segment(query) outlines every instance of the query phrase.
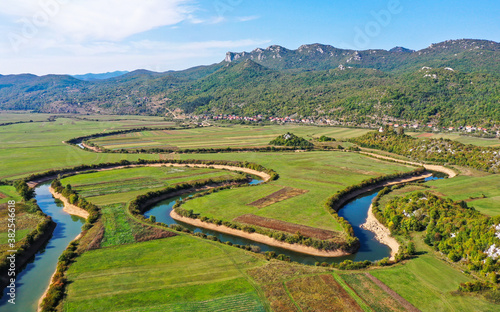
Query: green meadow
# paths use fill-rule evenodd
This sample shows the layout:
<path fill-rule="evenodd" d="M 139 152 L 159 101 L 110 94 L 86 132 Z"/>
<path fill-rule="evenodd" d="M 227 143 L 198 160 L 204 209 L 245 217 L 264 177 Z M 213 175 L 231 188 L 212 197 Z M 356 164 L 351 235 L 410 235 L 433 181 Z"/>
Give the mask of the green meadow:
<path fill-rule="evenodd" d="M 60 168 L 71 167 L 82 164 L 93 164 L 117 161 L 122 159 L 135 160 L 139 158 L 158 159 L 158 155 L 130 155 L 90 153 L 62 143 L 62 141 L 76 137 L 90 134 L 115 130 L 147 126 L 152 123 L 147 121 L 130 119 L 114 121 L 112 120 L 99 122 L 66 118 L 60 118 L 53 122 L 37 122 L 11 125 L 0 127 L 0 179 L 14 179 L 23 177 L 30 174 Z M 173 125 L 170 123 L 157 121 L 157 126 L 167 127 Z"/>
<path fill-rule="evenodd" d="M 132 309 L 134 311 L 191 311 L 193 307 L 206 305 L 208 301 L 215 300 L 216 306 L 211 311 L 229 307 L 225 306 L 228 301 L 232 302 L 235 311 L 239 311 L 239 300 L 228 300 L 240 297 L 250 308 L 246 311 L 265 311 L 254 282 L 246 275 L 245 270 L 262 265 L 264 261 L 248 252 L 227 246 L 187 236 L 178 236 L 170 238 L 106 248 L 86 252 L 73 264 L 68 272 L 69 285 L 63 311 L 120 311 Z"/>
<path fill-rule="evenodd" d="M 239 173 L 205 168 L 167 167 L 139 167 L 90 172 L 62 179 L 63 185 L 70 184 L 79 194 L 101 207 L 101 218 L 93 230 L 102 229 L 102 239 L 96 249 L 83 252 L 70 267 L 67 276 L 69 282 L 62 307 L 63 311 L 295 311 L 323 310 L 321 299 L 339 308 L 357 304 L 363 311 L 401 311 L 405 310 L 384 291 L 364 276 L 365 271 L 336 271 L 332 274 L 333 269 L 266 260 L 263 256 L 215 242 L 180 233 L 174 233 L 132 218 L 127 212 L 127 204 L 138 195 L 179 183 L 222 177 L 233 178 Z M 324 207 L 325 200 L 337 191 L 368 178 L 414 169 L 401 164 L 381 161 L 354 153 L 315 151 L 311 152 L 184 154 L 172 154 L 167 157 L 178 159 L 232 160 L 253 162 L 274 170 L 280 175 L 279 179 L 262 185 L 226 190 L 186 202 L 183 207 L 207 216 L 230 220 L 247 213 L 330 230 L 342 231 Z M 61 116 L 54 121 L 46 121 L 51 115 L 24 115 L 0 112 L 0 122 L 27 121 L 31 122 L 0 127 L 0 179 L 12 180 L 45 170 L 121 160 L 158 159 L 158 154 L 109 154 L 88 152 L 61 142 L 74 137 L 115 130 L 142 127 L 166 127 L 174 125 L 160 117 L 128 116 Z M 440 257 L 415 236 L 418 257 L 391 267 L 373 267 L 369 272 L 422 311 L 497 311 L 498 307 L 477 296 L 457 294 L 458 284 L 473 279 Z M 364 134 L 368 130 L 330 127 L 276 126 L 228 126 L 197 128 L 168 132 L 157 130 L 104 138 L 94 141 L 109 148 L 173 147 L 177 148 L 266 146 L 269 140 L 288 131 L 308 139 L 326 135 L 341 140 Z M 485 214 L 500 215 L 500 181 L 497 175 L 482 174 L 473 176 L 464 174 L 455 178 L 428 182 L 430 192 L 457 200 L 464 200 Z M 307 191 L 259 209 L 248 204 L 281 190 L 286 187 Z M 4 205 L 9 198 L 21 199 L 12 186 L 0 186 L 0 212 L 5 213 Z M 19 227 L 19 237 L 24 237 L 40 220 L 19 214 L 24 227 Z M 389 194 L 383 200 L 422 188 L 409 186 Z M 176 236 L 158 239 L 155 235 L 165 233 Z M 0 244 L 6 236 L 0 229 Z M 147 236 L 154 240 L 142 241 Z"/>
<path fill-rule="evenodd" d="M 347 139 L 365 134 L 368 130 L 363 129 L 288 125 L 282 126 L 272 125 L 274 126 L 220 126 L 170 131 L 169 130 L 147 131 L 126 134 L 100 138 L 92 140 L 96 144 L 112 150 L 125 149 L 172 148 L 170 149 L 205 148 L 246 147 L 262 147 L 267 146 L 270 141 L 286 132 L 290 132 L 308 139 L 314 138 L 318 138 L 323 135 L 334 137 L 339 140 Z"/>
<path fill-rule="evenodd" d="M 485 300 L 478 296 L 472 295 L 459 295 L 457 292 L 457 284 L 474 280 L 443 260 L 439 259 L 430 248 L 424 244 L 421 237 L 416 237 L 415 242 L 420 255 L 416 258 L 406 262 L 405 264 L 390 268 L 370 271 L 371 274 L 380 280 L 420 310 L 425 311 L 498 311 L 498 306 Z"/>
<path fill-rule="evenodd" d="M 220 218 L 224 220 L 231 220 L 241 215 L 250 213 L 257 215 L 329 230 L 340 231 L 340 226 L 331 216 L 324 206 L 325 200 L 336 192 L 350 185 L 358 183 L 366 179 L 392 173 L 410 171 L 414 168 L 399 164 L 380 161 L 354 153 L 340 152 L 311 152 L 303 153 L 286 152 L 282 153 L 245 153 L 181 155 L 185 158 L 246 160 L 261 164 L 268 168 L 272 168 L 280 174 L 280 178 L 265 185 L 224 191 L 191 200 L 184 204 L 183 208 L 199 213 L 203 216 Z M 290 187 L 307 191 L 306 193 L 273 204 L 263 208 L 257 208 L 248 204 L 280 190 L 284 187 Z"/>

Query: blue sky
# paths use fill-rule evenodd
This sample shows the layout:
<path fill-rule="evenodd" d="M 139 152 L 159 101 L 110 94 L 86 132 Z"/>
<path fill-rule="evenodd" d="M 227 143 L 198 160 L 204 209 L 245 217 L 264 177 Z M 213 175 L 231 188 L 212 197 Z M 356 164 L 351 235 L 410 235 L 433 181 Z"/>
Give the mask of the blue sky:
<path fill-rule="evenodd" d="M 395 46 L 402 46 L 417 50 L 448 39 L 474 38 L 500 41 L 500 2 L 496 0 L 415 1 L 399 0 L 355 0 L 351 1 L 323 0 L 314 1 L 210 0 L 4 0 L 0 16 L 0 74 L 24 73 L 47 74 L 75 74 L 144 68 L 156 71 L 177 70 L 221 61 L 227 51 L 240 52 L 277 44 L 293 50 L 303 44 L 320 43 L 360 50 L 371 48 L 389 49 Z"/>

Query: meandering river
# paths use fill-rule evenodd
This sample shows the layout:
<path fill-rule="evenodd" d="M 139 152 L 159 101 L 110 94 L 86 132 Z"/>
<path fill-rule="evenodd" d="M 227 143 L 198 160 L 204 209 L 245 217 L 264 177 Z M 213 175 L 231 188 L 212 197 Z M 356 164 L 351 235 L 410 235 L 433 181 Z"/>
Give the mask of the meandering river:
<path fill-rule="evenodd" d="M 38 252 L 33 259 L 17 277 L 16 286 L 16 305 L 7 303 L 6 289 L 0 303 L 0 310 L 7 312 L 21 312 L 36 311 L 39 299 L 47 288 L 51 277 L 55 270 L 58 258 L 68 245 L 81 231 L 84 220 L 68 214 L 62 210 L 62 204 L 56 202 L 48 190 L 50 183 L 45 183 L 35 187 L 36 199 L 40 207 L 46 214 L 51 216 L 57 224 L 52 237 L 44 249 Z M 319 262 L 341 262 L 347 259 L 355 261 L 369 260 L 374 261 L 390 256 L 390 248 L 376 240 L 373 233 L 359 227 L 365 222 L 370 204 L 379 191 L 376 191 L 363 195 L 349 202 L 339 211 L 339 215 L 349 221 L 353 227 L 356 235 L 360 240 L 361 246 L 358 252 L 352 255 L 334 258 L 325 258 L 306 255 L 288 250 L 270 246 L 242 238 L 196 227 L 173 220 L 169 215 L 176 200 L 192 195 L 177 196 L 158 203 L 145 213 L 146 218 L 154 214 L 157 221 L 167 224 L 180 224 L 196 232 L 200 232 L 215 236 L 224 242 L 229 241 L 235 244 L 259 246 L 262 252 L 271 251 L 289 256 L 294 261 L 310 265 Z M 257 184 L 263 181 L 253 180 L 250 184 Z"/>

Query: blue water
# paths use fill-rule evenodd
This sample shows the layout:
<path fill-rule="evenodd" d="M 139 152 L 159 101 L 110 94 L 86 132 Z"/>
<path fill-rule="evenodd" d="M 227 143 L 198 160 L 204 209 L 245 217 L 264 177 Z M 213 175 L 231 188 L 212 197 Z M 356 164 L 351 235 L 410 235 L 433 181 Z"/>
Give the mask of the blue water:
<path fill-rule="evenodd" d="M 40 207 L 46 214 L 51 216 L 53 220 L 57 225 L 49 242 L 44 249 L 38 252 L 33 259 L 22 272 L 18 274 L 16 282 L 16 303 L 14 306 L 6 301 L 11 298 L 6 295 L 7 289 L 5 289 L 2 299 L 0 301 L 0 311 L 5 312 L 23 312 L 36 311 L 39 299 L 47 288 L 49 284 L 51 276 L 55 271 L 57 263 L 59 257 L 69 244 L 81 231 L 81 227 L 84 222 L 84 219 L 72 216 L 62 210 L 62 204 L 56 204 L 54 199 L 48 189 L 50 184 L 44 184 L 36 188 L 36 199 Z"/>

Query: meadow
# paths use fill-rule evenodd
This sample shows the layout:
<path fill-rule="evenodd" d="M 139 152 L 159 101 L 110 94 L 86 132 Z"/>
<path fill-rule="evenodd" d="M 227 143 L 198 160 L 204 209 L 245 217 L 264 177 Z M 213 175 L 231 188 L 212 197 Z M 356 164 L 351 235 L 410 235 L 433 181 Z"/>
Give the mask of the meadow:
<path fill-rule="evenodd" d="M 422 311 L 494 311 L 499 308 L 478 296 L 461 295 L 456 292 L 458 284 L 473 279 L 450 264 L 415 237 L 418 257 L 391 267 L 374 267 L 368 271 L 341 271 L 273 260 L 267 262 L 264 256 L 182 233 L 164 230 L 133 218 L 126 212 L 127 203 L 139 195 L 174 184 L 217 177 L 235 177 L 237 173 L 221 170 L 199 168 L 167 167 L 127 168 L 81 174 L 62 179 L 63 185 L 70 184 L 80 194 L 100 207 L 102 216 L 91 231 L 102 232 L 102 241 L 94 249 L 83 252 L 70 267 L 67 276 L 69 283 L 63 305 L 63 311 L 310 311 L 316 310 L 405 311 L 400 303 L 366 276 L 368 272 Z M 355 153 L 314 151 L 310 152 L 187 154 L 173 154 L 167 156 L 176 159 L 215 159 L 253 162 L 278 171 L 280 179 L 263 185 L 226 190 L 186 202 L 183 207 L 208 216 L 215 216 L 229 220 L 248 213 L 334 231 L 343 231 L 323 206 L 326 199 L 337 191 L 368 178 L 413 169 L 404 165 L 376 160 Z M 102 132 L 146 126 L 165 127 L 174 125 L 158 117 L 128 116 L 69 116 L 46 122 L 48 115 L 22 115 L 0 113 L 0 123 L 14 120 L 35 122 L 0 127 L 0 179 L 12 180 L 45 170 L 126 159 L 157 159 L 165 155 L 92 153 L 61 142 L 70 138 Z M 341 140 L 367 133 L 364 129 L 278 125 L 261 127 L 245 126 L 210 127 L 181 130 L 170 133 L 152 131 L 99 139 L 121 144 L 131 144 L 126 148 L 136 148 L 151 140 L 162 147 L 173 146 L 177 148 L 265 146 L 272 138 L 289 131 L 308 139 L 326 135 Z M 464 175 L 455 178 L 428 182 L 429 191 L 457 200 L 464 200 L 485 214 L 499 215 L 500 185 L 497 175 Z M 12 186 L 0 186 L 0 206 L 12 198 L 20 200 Z M 41 220 L 30 218 L 30 224 L 17 233 L 24 235 Z M 399 195 L 419 188 L 412 186 L 395 191 L 388 196 Z"/>
<path fill-rule="evenodd" d="M 176 236 L 176 237 L 99 249 L 84 253 L 71 267 L 68 273 L 68 278 L 71 282 L 67 292 L 68 296 L 65 302 L 64 311 L 121 311 L 125 310 L 138 311 L 196 311 L 196 307 L 215 305 L 211 311 L 229 311 L 233 308 L 242 311 L 266 311 L 253 282 L 249 278 L 244 270 L 262 265 L 265 261 L 255 257 L 251 253 L 227 246 L 187 236 Z"/>
<path fill-rule="evenodd" d="M 141 127 L 152 124 L 149 121 L 130 119 L 114 121 L 92 121 L 67 118 L 59 118 L 52 122 L 38 122 L 18 124 L 0 127 L 0 179 L 15 179 L 24 177 L 30 174 L 60 168 L 71 167 L 85 163 L 90 164 L 117 161 L 122 159 L 135 160 L 139 158 L 158 159 L 158 155 L 127 155 L 90 153 L 69 145 L 63 144 L 62 141 L 88 134 L 123 129 Z M 172 125 L 171 123 L 158 121 L 157 126 L 167 127 Z"/>
<path fill-rule="evenodd" d="M 485 300 L 478 296 L 472 295 L 460 295 L 457 291 L 457 284 L 473 280 L 458 269 L 451 266 L 444 261 L 438 258 L 430 248 L 424 244 L 421 237 L 416 237 L 415 242 L 419 256 L 407 262 L 403 265 L 391 268 L 370 271 L 370 273 L 388 286 L 409 302 L 422 311 L 494 311 L 498 310 L 498 306 Z"/>
<path fill-rule="evenodd" d="M 219 159 L 245 160 L 261 164 L 267 168 L 272 168 L 280 174 L 280 178 L 263 186 L 241 189 L 225 190 L 217 193 L 187 201 L 182 207 L 208 217 L 214 217 L 229 221 L 245 214 L 251 214 L 333 231 L 342 231 L 340 226 L 323 206 L 329 196 L 340 190 L 369 178 L 397 172 L 412 171 L 412 167 L 377 160 L 354 153 L 338 152 L 310 152 L 304 153 L 284 152 L 282 153 L 237 153 L 182 155 L 182 158 Z M 249 204 L 284 188 L 289 187 L 306 191 L 301 194 L 272 204 L 265 207 L 259 208 Z"/>
<path fill-rule="evenodd" d="M 112 136 L 91 140 L 93 143 L 111 150 L 128 149 L 146 149 L 158 147 L 158 148 L 179 149 L 207 148 L 246 147 L 265 147 L 272 140 L 286 132 L 291 132 L 297 135 L 308 139 L 317 138 L 323 135 L 335 138 L 339 140 L 347 139 L 365 134 L 368 130 L 363 129 L 345 128 L 304 126 L 291 125 L 281 126 L 233 126 L 228 125 L 224 126 L 219 126 L 170 131 L 171 130 L 155 131 L 145 131 Z"/>

